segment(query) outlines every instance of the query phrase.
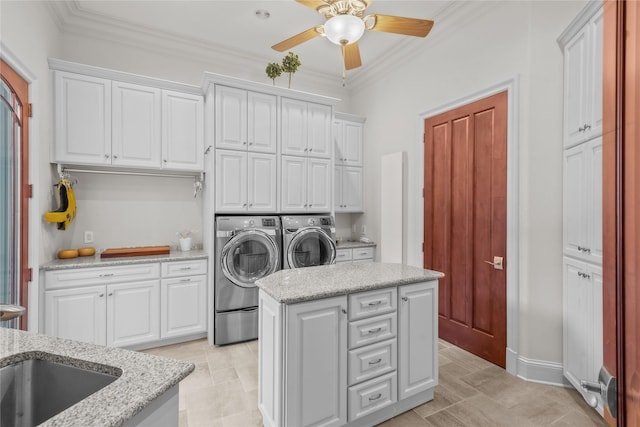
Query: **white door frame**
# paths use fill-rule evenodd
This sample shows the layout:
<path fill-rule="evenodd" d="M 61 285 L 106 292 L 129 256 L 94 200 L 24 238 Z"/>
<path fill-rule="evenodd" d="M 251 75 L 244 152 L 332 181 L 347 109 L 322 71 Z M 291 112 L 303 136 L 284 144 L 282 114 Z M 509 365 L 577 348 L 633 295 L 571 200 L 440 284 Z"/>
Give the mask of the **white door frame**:
<path fill-rule="evenodd" d="M 508 264 L 507 273 L 507 327 L 506 370 L 513 375 L 518 375 L 519 285 L 519 175 L 519 77 L 515 76 L 505 81 L 500 82 L 479 91 L 424 112 L 419 115 L 419 123 L 418 152 L 421 159 L 418 163 L 416 182 L 424 182 L 424 123 L 425 119 L 493 95 L 506 90 L 508 98 L 507 112 L 508 116 L 507 127 L 507 250 L 506 259 Z M 417 226 L 419 234 L 424 236 L 424 203 L 420 203 L 417 212 Z M 416 200 L 422 200 L 423 185 L 417 185 L 416 190 Z M 417 254 L 422 252 L 422 239 L 418 240 Z"/>

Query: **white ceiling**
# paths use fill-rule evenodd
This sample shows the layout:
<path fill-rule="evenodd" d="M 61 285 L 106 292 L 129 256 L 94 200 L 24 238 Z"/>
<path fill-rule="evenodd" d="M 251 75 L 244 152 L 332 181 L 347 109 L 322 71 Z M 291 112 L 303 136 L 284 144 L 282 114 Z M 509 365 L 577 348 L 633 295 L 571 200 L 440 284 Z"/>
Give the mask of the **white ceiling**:
<path fill-rule="evenodd" d="M 101 1 L 91 0 L 67 0 L 59 11 L 66 10 L 62 20 L 63 24 L 71 20 L 77 23 L 83 20 L 114 26 L 122 31 L 139 31 L 147 33 L 160 33 L 182 42 L 207 46 L 213 50 L 255 59 L 264 62 L 279 62 L 284 55 L 271 49 L 272 45 L 316 25 L 324 23 L 324 17 L 313 10 L 291 0 L 266 1 L 232 0 L 139 0 Z M 438 29 L 438 18 L 454 0 L 407 1 L 389 0 L 375 0 L 366 12 L 435 20 L 434 31 L 425 39 L 386 33 L 367 31 L 360 41 L 361 54 L 363 66 L 348 73 L 352 79 L 367 69 L 392 57 L 397 61 L 397 54 L 410 38 L 413 44 L 426 43 Z M 315 38 L 292 49 L 300 58 L 303 70 L 339 77 L 344 69 L 339 47 L 322 38 Z M 269 11 L 270 17 L 266 20 L 257 18 L 255 13 L 259 8 Z"/>

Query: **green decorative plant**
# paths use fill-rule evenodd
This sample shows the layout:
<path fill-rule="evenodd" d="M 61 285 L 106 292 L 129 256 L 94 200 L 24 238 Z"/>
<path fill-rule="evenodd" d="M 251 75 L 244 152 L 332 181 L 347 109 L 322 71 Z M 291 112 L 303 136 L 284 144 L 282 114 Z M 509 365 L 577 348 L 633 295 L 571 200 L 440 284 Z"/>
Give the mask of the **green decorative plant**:
<path fill-rule="evenodd" d="M 269 63 L 266 68 L 266 73 L 269 78 L 273 80 L 273 84 L 275 87 L 275 79 L 281 75 L 283 70 L 279 63 Z"/>
<path fill-rule="evenodd" d="M 283 58 L 282 63 L 282 71 L 288 73 L 289 75 L 288 87 L 291 88 L 291 78 L 293 73 L 295 73 L 301 64 L 298 55 L 294 54 L 293 52 L 289 52 L 288 55 Z"/>

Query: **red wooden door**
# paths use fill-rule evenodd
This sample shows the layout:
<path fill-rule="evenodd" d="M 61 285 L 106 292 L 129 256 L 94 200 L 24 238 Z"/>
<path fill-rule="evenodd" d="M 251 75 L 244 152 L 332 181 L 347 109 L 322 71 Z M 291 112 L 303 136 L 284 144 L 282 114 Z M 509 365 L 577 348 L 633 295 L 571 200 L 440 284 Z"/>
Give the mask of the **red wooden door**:
<path fill-rule="evenodd" d="M 444 272 L 445 276 L 439 283 L 439 337 L 500 366 L 505 367 L 506 347 L 506 232 L 507 136 L 507 92 L 497 94 L 425 120 L 424 197 L 424 267 Z M 504 269 L 495 269 L 493 257 L 502 257 Z"/>

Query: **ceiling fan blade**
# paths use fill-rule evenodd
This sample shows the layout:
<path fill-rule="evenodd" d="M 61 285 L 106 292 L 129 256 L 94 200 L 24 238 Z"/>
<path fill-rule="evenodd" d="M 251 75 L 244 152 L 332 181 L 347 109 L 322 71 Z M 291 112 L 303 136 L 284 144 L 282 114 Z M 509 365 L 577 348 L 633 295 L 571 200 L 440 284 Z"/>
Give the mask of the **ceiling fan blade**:
<path fill-rule="evenodd" d="M 321 33 L 317 30 L 322 26 L 317 26 L 306 30 L 277 44 L 271 47 L 275 50 L 281 52 L 288 50 L 302 43 L 312 39 L 321 35 Z"/>
<path fill-rule="evenodd" d="M 412 18 L 376 14 L 371 16 L 375 19 L 375 21 L 370 30 L 420 37 L 426 37 L 433 26 L 434 22 L 435 21 Z"/>
<path fill-rule="evenodd" d="M 359 67 L 362 65 L 358 43 L 356 42 L 341 47 L 344 61 L 345 69 L 348 70 L 354 69 Z"/>
<path fill-rule="evenodd" d="M 329 3 L 325 1 L 321 0 L 294 0 L 297 2 L 305 6 L 313 9 L 317 11 L 320 7 L 325 6 L 327 6 Z"/>

